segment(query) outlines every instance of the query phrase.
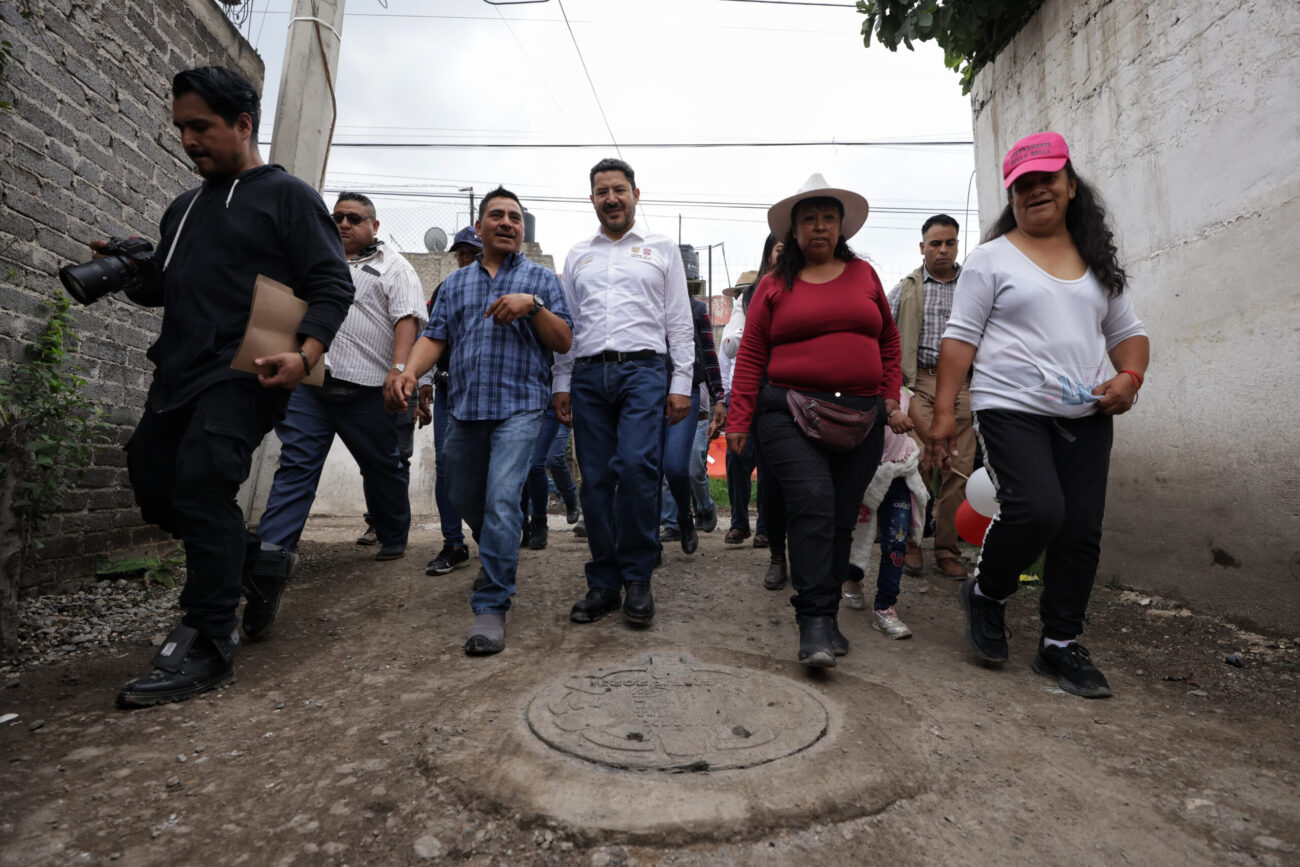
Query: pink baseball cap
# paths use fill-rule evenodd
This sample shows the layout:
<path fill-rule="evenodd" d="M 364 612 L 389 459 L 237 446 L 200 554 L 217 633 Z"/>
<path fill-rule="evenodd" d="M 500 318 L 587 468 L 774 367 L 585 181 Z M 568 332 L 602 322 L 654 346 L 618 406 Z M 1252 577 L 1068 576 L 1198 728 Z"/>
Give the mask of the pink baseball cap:
<path fill-rule="evenodd" d="M 1004 187 L 1009 188 L 1018 177 L 1028 172 L 1055 172 L 1061 169 L 1069 159 L 1069 149 L 1063 137 L 1055 132 L 1042 132 L 1022 138 L 1007 152 L 1003 164 Z"/>

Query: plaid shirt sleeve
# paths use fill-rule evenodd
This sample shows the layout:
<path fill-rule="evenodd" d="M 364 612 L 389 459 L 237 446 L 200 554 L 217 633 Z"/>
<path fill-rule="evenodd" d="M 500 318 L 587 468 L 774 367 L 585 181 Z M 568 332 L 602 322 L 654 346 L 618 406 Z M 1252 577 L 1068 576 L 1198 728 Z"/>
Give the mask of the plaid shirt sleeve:
<path fill-rule="evenodd" d="M 704 374 L 713 403 L 724 400 L 724 394 L 711 321 L 706 307 L 701 302 L 695 309 L 694 319 L 696 332 L 695 336 L 703 362 Z"/>

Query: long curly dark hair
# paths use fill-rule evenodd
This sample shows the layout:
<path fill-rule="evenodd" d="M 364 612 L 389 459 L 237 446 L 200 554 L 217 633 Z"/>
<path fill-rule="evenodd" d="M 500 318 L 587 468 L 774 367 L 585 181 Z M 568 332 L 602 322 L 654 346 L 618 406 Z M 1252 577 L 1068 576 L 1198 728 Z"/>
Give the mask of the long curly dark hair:
<path fill-rule="evenodd" d="M 1073 242 L 1081 257 L 1111 297 L 1119 296 L 1127 286 L 1127 274 L 1119 262 L 1112 232 L 1106 223 L 1106 210 L 1099 194 L 1076 173 L 1071 162 L 1065 163 L 1068 178 L 1076 183 L 1076 194 L 1067 207 L 1066 225 Z M 1005 235 L 1017 226 L 1011 204 L 1012 192 L 1008 189 L 1008 203 L 995 223 L 984 236 L 983 241 L 987 242 Z"/>
<path fill-rule="evenodd" d="M 786 291 L 790 291 L 806 263 L 805 258 L 795 239 L 794 226 L 800 211 L 811 207 L 833 207 L 837 209 L 842 221 L 844 213 L 843 203 L 832 197 L 815 197 L 800 201 L 793 207 L 791 225 L 783 240 L 784 244 L 773 271 L 779 275 L 778 279 L 783 283 Z M 848 245 L 842 233 L 833 252 L 833 258 L 848 262 L 859 258 Z"/>

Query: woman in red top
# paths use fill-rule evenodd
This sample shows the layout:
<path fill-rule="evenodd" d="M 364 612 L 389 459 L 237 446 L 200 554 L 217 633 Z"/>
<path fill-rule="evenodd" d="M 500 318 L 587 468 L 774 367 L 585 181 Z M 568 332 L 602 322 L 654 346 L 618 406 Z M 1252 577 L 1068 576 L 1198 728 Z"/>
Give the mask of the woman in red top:
<path fill-rule="evenodd" d="M 847 580 L 850 545 L 864 491 L 880 461 L 884 422 L 900 433 L 912 428 L 909 418 L 897 408 L 902 376 L 899 339 L 879 280 L 872 266 L 857 258 L 845 241 L 863 226 L 869 207 L 857 193 L 828 187 L 820 175 L 813 175 L 799 192 L 773 206 L 768 213 L 769 227 L 785 244 L 775 269 L 764 278 L 752 299 L 734 373 L 727 447 L 739 453 L 754 420 L 759 444 L 785 499 L 794 606 L 800 633 L 798 660 L 809 667 L 831 667 L 849 648 L 836 623 L 842 581 Z M 787 406 L 787 392 L 792 389 L 824 402 L 856 410 L 876 410 L 875 424 L 864 440 L 847 452 L 832 451 L 805 436 Z M 769 383 L 759 389 L 765 372 Z"/>

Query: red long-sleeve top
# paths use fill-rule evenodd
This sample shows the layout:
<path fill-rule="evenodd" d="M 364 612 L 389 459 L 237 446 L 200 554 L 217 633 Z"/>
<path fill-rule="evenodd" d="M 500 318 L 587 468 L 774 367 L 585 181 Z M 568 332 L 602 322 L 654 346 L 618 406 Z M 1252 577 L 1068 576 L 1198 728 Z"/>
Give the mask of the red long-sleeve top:
<path fill-rule="evenodd" d="M 772 385 L 814 392 L 840 392 L 898 400 L 902 382 L 900 341 L 883 289 L 874 268 L 863 260 L 851 260 L 837 278 L 820 285 L 798 280 L 788 292 L 774 274 L 767 275 L 758 287 L 748 309 L 743 337 L 737 355 L 727 427 L 729 433 L 750 432 L 758 389 L 764 372 Z"/>

